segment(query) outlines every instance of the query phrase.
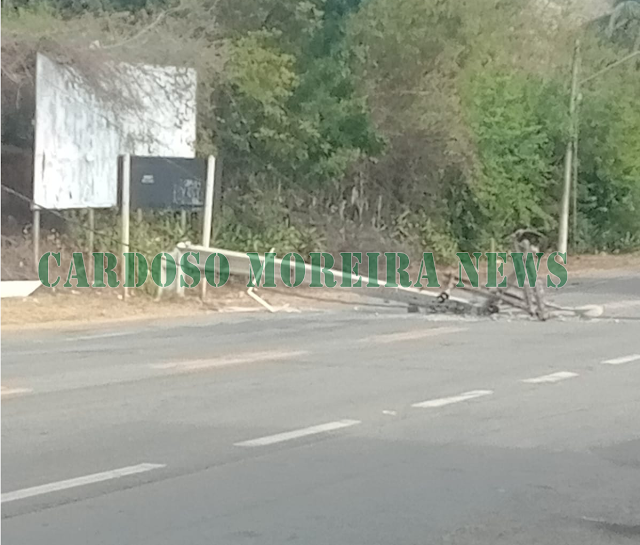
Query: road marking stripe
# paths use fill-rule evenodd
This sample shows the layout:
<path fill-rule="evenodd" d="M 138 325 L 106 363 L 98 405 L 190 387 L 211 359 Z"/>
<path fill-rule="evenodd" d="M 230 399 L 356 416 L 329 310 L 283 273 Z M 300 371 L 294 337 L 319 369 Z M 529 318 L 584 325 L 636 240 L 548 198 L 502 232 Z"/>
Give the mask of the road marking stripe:
<path fill-rule="evenodd" d="M 253 353 L 234 357 L 224 357 L 208 359 L 202 359 L 156 364 L 150 364 L 150 367 L 155 369 L 185 371 L 218 367 L 262 361 L 269 361 L 283 359 L 288 359 L 308 355 L 308 351 L 272 351 L 268 352 Z"/>
<path fill-rule="evenodd" d="M 25 388 L 8 388 L 2 387 L 0 390 L 0 394 L 1 396 L 10 395 L 14 395 L 33 392 L 33 390 Z"/>
<path fill-rule="evenodd" d="M 361 421 L 355 420 L 345 419 L 292 431 L 263 437 L 256 439 L 235 443 L 234 446 L 251 447 L 264 446 L 308 436 L 324 433 L 356 425 L 361 423 Z"/>
<path fill-rule="evenodd" d="M 384 344 L 396 342 L 408 341 L 448 334 L 456 333 L 466 331 L 466 328 L 454 327 L 440 327 L 442 328 L 423 329 L 406 332 L 387 334 L 376 335 L 360 339 L 360 342 L 365 343 L 373 343 Z"/>
<path fill-rule="evenodd" d="M 76 478 L 9 492 L 1 494 L 1 503 L 9 502 L 68 489 L 87 485 L 106 481 L 153 470 L 166 467 L 166 464 L 143 463 L 138 465 L 126 467 Z"/>
<path fill-rule="evenodd" d="M 412 407 L 419 408 L 436 408 L 448 405 L 473 399 L 485 396 L 492 395 L 494 391 L 488 390 L 474 390 L 457 395 L 448 397 L 435 399 L 413 404 Z"/>
<path fill-rule="evenodd" d="M 114 332 L 94 334 L 90 334 L 81 336 L 69 337 L 62 339 L 67 342 L 72 342 L 90 340 L 96 340 L 119 337 L 137 335 L 147 331 L 141 330 L 133 331 Z"/>
<path fill-rule="evenodd" d="M 57 354 L 65 354 L 74 353 L 74 354 L 93 351 L 93 349 L 80 349 L 76 347 L 72 348 L 69 348 L 52 351 L 51 349 L 39 350 L 35 350 L 8 352 L 2 351 L 2 357 L 14 357 L 31 356 L 42 355 L 46 356 L 51 355 L 53 351 Z"/>
<path fill-rule="evenodd" d="M 601 363 L 603 364 L 614 365 L 618 365 L 632 362 L 640 359 L 640 354 L 632 354 L 634 355 L 625 356 L 617 358 L 606 360 Z"/>
<path fill-rule="evenodd" d="M 563 371 L 528 379 L 523 380 L 520 382 L 527 383 L 535 384 L 542 383 L 553 383 L 572 378 L 579 376 L 577 373 Z"/>

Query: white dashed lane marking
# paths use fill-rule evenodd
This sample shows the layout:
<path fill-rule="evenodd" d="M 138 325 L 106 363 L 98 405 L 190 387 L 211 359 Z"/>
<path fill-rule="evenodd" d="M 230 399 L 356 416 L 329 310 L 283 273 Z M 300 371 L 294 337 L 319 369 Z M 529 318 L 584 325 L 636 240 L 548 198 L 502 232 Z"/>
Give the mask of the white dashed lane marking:
<path fill-rule="evenodd" d="M 138 465 L 126 467 L 67 480 L 59 481 L 39 486 L 32 487 L 1 494 L 1 503 L 9 502 L 78 487 L 120 478 L 153 470 L 166 467 L 164 464 L 143 463 Z"/>
<path fill-rule="evenodd" d="M 580 376 L 576 373 L 566 371 L 558 372 L 533 378 L 525 379 L 520 382 L 533 384 L 548 383 L 553 383 L 572 378 Z"/>
<path fill-rule="evenodd" d="M 640 361 L 640 354 L 635 354 L 603 361 L 602 364 L 613 365 L 619 365 L 636 361 Z"/>
<path fill-rule="evenodd" d="M 494 391 L 488 390 L 474 390 L 453 396 L 435 399 L 413 404 L 412 407 L 419 408 L 437 408 L 452 404 L 470 400 L 481 397 L 492 395 Z"/>
<path fill-rule="evenodd" d="M 360 421 L 346 419 L 327 423 L 277 434 L 263 437 L 256 439 L 235 443 L 235 446 L 246 447 L 253 447 L 264 446 L 305 437 L 329 432 L 353 426 L 361 423 Z"/>

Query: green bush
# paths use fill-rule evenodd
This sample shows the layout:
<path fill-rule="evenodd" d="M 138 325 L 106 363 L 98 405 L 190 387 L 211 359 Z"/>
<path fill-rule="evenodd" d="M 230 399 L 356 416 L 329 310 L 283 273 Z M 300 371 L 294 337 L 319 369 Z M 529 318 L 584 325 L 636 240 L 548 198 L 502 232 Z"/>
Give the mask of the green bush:
<path fill-rule="evenodd" d="M 518 228 L 533 228 L 549 234 L 556 228 L 557 206 L 561 178 L 558 166 L 561 162 L 564 121 L 566 117 L 565 96 L 558 87 L 533 76 L 516 72 L 494 72 L 485 70 L 468 76 L 465 98 L 468 118 L 476 141 L 479 164 L 472 188 L 480 210 L 480 241 L 486 245 L 491 237 L 498 241 L 505 241 Z"/>

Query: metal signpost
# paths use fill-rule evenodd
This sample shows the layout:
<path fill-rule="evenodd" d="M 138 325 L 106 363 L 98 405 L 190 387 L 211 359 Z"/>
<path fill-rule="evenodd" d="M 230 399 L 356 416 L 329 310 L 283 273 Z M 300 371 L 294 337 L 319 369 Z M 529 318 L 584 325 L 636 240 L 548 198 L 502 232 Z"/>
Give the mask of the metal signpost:
<path fill-rule="evenodd" d="M 210 242 L 212 223 L 212 213 L 214 186 L 215 174 L 215 159 L 213 156 L 209 156 L 207 164 L 207 169 L 206 186 L 204 212 L 203 222 L 202 245 L 206 247 L 210 246 Z M 202 279 L 201 297 L 203 301 L 206 294 L 206 288 L 207 284 L 206 279 Z"/>
<path fill-rule="evenodd" d="M 121 264 L 123 287 L 123 299 L 126 300 L 128 295 L 128 288 L 123 286 L 126 282 L 125 271 L 125 263 L 124 254 L 129 251 L 130 219 L 130 191 L 131 169 L 131 156 L 127 154 L 122 157 L 121 204 L 121 234 L 122 256 Z"/>

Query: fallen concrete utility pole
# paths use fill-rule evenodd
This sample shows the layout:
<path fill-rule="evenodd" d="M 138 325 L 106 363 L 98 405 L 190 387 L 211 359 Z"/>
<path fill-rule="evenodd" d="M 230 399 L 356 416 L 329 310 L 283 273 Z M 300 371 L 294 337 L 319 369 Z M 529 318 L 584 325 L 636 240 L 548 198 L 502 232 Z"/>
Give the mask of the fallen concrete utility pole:
<path fill-rule="evenodd" d="M 515 270 L 507 278 L 507 288 L 456 288 L 468 292 L 472 292 L 474 296 L 484 298 L 484 304 L 482 304 L 482 314 L 495 314 L 506 308 L 522 311 L 530 316 L 542 321 L 552 318 L 565 317 L 578 317 L 593 318 L 601 316 L 605 309 L 598 305 L 587 305 L 580 307 L 564 307 L 553 304 L 546 300 L 542 282 L 536 282 L 534 287 L 529 287 L 525 281 L 522 288 L 517 285 Z M 524 254 L 540 252 L 539 247 L 531 242 L 529 238 L 538 239 L 538 244 L 544 244 L 545 240 L 541 234 L 531 230 L 519 230 L 512 235 L 513 251 Z M 446 299 L 452 290 L 459 282 L 459 276 L 450 274 L 447 287 L 440 295 L 441 299 Z"/>
<path fill-rule="evenodd" d="M 366 287 L 367 284 L 371 283 L 371 279 L 365 276 L 360 276 L 362 287 L 358 288 L 349 288 L 363 295 L 420 307 L 431 307 L 438 306 L 443 311 L 457 308 L 472 313 L 482 312 L 481 307 L 464 298 L 448 296 L 445 302 L 437 292 L 424 291 L 416 288 L 396 287 L 383 287 L 385 280 L 377 280 L 381 287 Z M 180 243 L 171 254 L 178 264 L 183 254 L 190 252 L 200 253 L 200 264 L 196 265 L 202 272 L 209 256 L 216 253 L 225 255 L 229 263 L 229 271 L 231 275 L 249 277 L 251 267 L 250 258 L 245 253 L 194 245 L 187 243 Z M 313 266 L 305 264 L 305 275 L 302 285 L 309 285 Z M 281 277 L 281 272 L 283 260 L 275 257 L 274 261 L 276 277 Z M 331 269 L 335 280 L 340 284 L 344 277 L 343 272 Z M 184 295 L 184 289 L 177 284 L 176 293 L 180 296 Z M 162 295 L 163 288 L 159 288 L 158 297 Z M 260 262 L 264 264 L 264 257 L 260 255 Z"/>
<path fill-rule="evenodd" d="M 542 283 L 537 281 L 534 288 L 524 283 L 522 287 L 517 286 L 515 270 L 507 278 L 507 288 L 458 288 L 465 290 L 472 290 L 474 295 L 486 298 L 483 308 L 486 314 L 494 314 L 499 312 L 502 306 L 509 306 L 521 310 L 542 321 L 546 320 L 548 316 Z M 530 253 L 534 254 L 539 251 L 537 247 L 532 245 L 529 240 L 515 234 L 514 251 L 526 255 Z M 457 285 L 460 279 L 458 275 L 450 275 L 446 290 L 442 292 L 441 297 L 447 297 L 453 287 Z"/>
<path fill-rule="evenodd" d="M 535 289 L 526 285 L 522 288 L 517 287 L 514 272 L 507 278 L 509 288 L 458 288 L 459 279 L 458 275 L 450 275 L 445 289 L 439 292 L 423 290 L 411 287 L 383 287 L 386 280 L 378 279 L 379 287 L 366 287 L 372 279 L 360 275 L 362 288 L 349 288 L 362 295 L 407 304 L 409 309 L 416 307 L 443 313 L 449 312 L 476 315 L 489 315 L 499 313 L 505 308 L 524 313 L 539 320 L 557 317 L 597 317 L 603 313 L 602 307 L 592 305 L 576 308 L 563 307 L 549 303 L 545 298 L 541 282 L 537 282 Z M 187 242 L 178 244 L 171 254 L 177 264 L 186 252 L 200 253 L 200 264 L 193 264 L 203 272 L 207 259 L 214 254 L 223 254 L 229 262 L 229 272 L 231 276 L 249 277 L 251 269 L 250 259 L 246 253 L 194 245 Z M 538 247 L 532 244 L 525 235 L 535 233 L 528 231 L 520 231 L 514 234 L 514 251 L 526 253 L 538 251 Z M 301 285 L 309 285 L 313 268 L 308 264 L 304 264 L 305 276 Z M 276 277 L 281 277 L 282 259 L 274 258 L 274 269 Z M 341 283 L 345 275 L 340 271 L 330 269 L 337 283 Z M 185 288 L 176 282 L 176 294 L 184 297 Z M 469 298 L 450 294 L 455 289 Z M 158 299 L 163 295 L 163 288 L 159 288 Z M 264 265 L 264 257 L 260 255 L 260 262 Z"/>

